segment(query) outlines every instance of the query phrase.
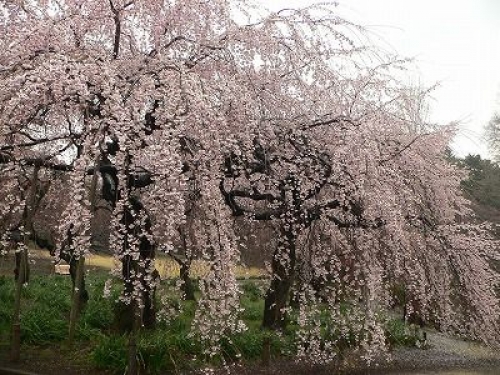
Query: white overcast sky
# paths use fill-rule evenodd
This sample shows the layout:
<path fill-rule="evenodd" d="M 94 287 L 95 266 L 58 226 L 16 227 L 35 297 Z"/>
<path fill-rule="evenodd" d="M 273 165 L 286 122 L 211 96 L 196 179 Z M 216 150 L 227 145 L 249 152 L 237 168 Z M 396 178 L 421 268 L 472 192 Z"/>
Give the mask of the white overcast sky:
<path fill-rule="evenodd" d="M 432 95 L 434 99 L 431 103 L 430 120 L 439 123 L 447 123 L 457 120 L 461 122 L 460 132 L 453 145 L 455 153 L 462 156 L 471 153 L 489 157 L 486 145 L 483 140 L 483 129 L 495 111 L 500 111 L 500 0 L 338 0 L 338 11 L 340 15 L 349 20 L 367 27 L 371 34 L 371 38 L 385 49 L 403 56 L 415 58 L 417 68 L 411 81 L 428 86 L 440 81 L 440 86 Z M 276 10 L 280 8 L 305 6 L 315 2 L 311 0 L 261 0 L 266 7 Z"/>

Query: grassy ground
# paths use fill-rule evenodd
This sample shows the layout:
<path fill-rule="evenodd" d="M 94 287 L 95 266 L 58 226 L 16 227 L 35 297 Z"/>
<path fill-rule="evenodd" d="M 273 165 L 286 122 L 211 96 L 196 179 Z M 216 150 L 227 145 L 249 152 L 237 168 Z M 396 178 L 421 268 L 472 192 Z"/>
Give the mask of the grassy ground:
<path fill-rule="evenodd" d="M 71 282 L 68 276 L 52 275 L 40 276 L 34 275 L 29 285 L 23 289 L 22 325 L 21 335 L 23 344 L 28 347 L 57 347 L 67 339 L 70 304 Z M 77 347 L 84 346 L 91 349 L 84 353 L 85 360 L 100 368 L 121 372 L 126 367 L 127 335 L 118 333 L 114 316 L 114 302 L 120 293 L 120 285 L 114 285 L 111 298 L 103 298 L 103 291 L 106 277 L 101 274 L 88 275 L 88 286 L 90 299 L 80 318 L 77 334 Z M 195 302 L 177 300 L 183 311 L 171 322 L 160 322 L 156 330 L 143 332 L 139 341 L 139 358 L 143 365 L 154 371 L 162 371 L 195 366 L 206 361 L 201 343 L 188 337 L 195 310 Z M 263 306 L 261 291 L 257 285 L 260 281 L 246 281 L 243 286 L 246 293 L 242 300 L 245 310 L 242 317 L 249 327 L 248 331 L 223 344 L 224 355 L 229 360 L 234 360 L 241 355 L 245 359 L 256 359 L 260 357 L 264 338 L 270 336 L 272 353 L 281 355 L 286 348 L 292 345 L 292 336 L 280 337 L 260 330 Z M 14 281 L 9 277 L 0 275 L 0 344 L 5 348 L 8 344 L 14 292 Z M 163 282 L 160 291 L 164 295 L 169 293 L 169 280 Z M 218 363 L 222 358 L 213 359 L 213 363 Z"/>
<path fill-rule="evenodd" d="M 30 283 L 23 289 L 22 302 L 21 332 L 24 353 L 54 353 L 67 358 L 85 373 L 92 369 L 101 369 L 122 374 L 126 366 L 128 336 L 118 332 L 118 323 L 114 318 L 115 302 L 120 292 L 121 285 L 117 281 L 112 288 L 112 297 L 107 299 L 103 297 L 104 282 L 109 278 L 109 269 L 114 265 L 110 256 L 94 256 L 87 261 L 87 282 L 90 299 L 79 320 L 76 343 L 70 352 L 67 348 L 68 321 L 70 310 L 71 281 L 69 276 L 53 275 L 53 265 L 47 252 L 33 251 L 32 277 Z M 264 301 L 265 280 L 247 277 L 261 276 L 261 271 L 237 269 L 243 293 L 241 300 L 244 310 L 241 316 L 249 330 L 222 343 L 222 356 L 208 359 L 204 354 L 202 343 L 189 335 L 196 306 L 196 302 L 182 301 L 174 294 L 171 278 L 178 274 L 175 264 L 164 257 L 158 263 L 163 277 L 157 296 L 165 296 L 170 303 L 180 308 L 180 314 L 168 322 L 159 322 L 156 329 L 142 332 L 138 345 L 139 359 L 143 367 L 147 367 L 150 374 L 191 370 L 208 365 L 219 365 L 223 359 L 229 362 L 242 360 L 247 363 L 252 363 L 260 360 L 265 342 L 269 342 L 271 356 L 275 358 L 285 358 L 295 352 L 295 338 L 297 327 L 292 316 L 290 324 L 282 334 L 261 330 Z M 9 344 L 10 321 L 13 308 L 14 286 L 12 271 L 13 259 L 0 258 L 0 351 L 6 352 Z M 392 345 L 414 345 L 417 338 L 400 320 L 394 319 L 387 322 L 386 327 L 388 337 Z M 206 270 L 201 262 L 193 272 L 195 276 L 201 276 Z"/>
<path fill-rule="evenodd" d="M 39 275 L 46 275 L 54 273 L 54 259 L 47 250 L 41 249 L 30 248 L 30 254 L 31 268 L 33 273 Z M 86 258 L 86 269 L 92 273 L 99 273 L 108 272 L 115 267 L 115 262 L 112 256 L 105 254 L 93 254 Z M 179 277 L 179 267 L 177 263 L 170 258 L 160 253 L 155 261 L 158 270 L 162 279 Z M 260 277 L 264 274 L 263 270 L 253 267 L 237 266 L 235 271 L 238 278 L 251 278 Z M 6 256 L 0 256 L 0 275 L 12 275 L 14 266 L 14 258 L 12 253 Z M 194 278 L 202 277 L 208 272 L 208 268 L 205 262 L 201 261 L 194 261 L 190 271 Z"/>

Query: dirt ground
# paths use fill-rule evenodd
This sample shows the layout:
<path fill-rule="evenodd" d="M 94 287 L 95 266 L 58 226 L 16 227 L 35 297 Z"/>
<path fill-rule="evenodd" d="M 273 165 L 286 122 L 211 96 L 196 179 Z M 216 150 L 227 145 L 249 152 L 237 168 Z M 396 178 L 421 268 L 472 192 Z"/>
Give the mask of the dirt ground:
<path fill-rule="evenodd" d="M 9 359 L 9 347 L 0 347 L 0 375 L 7 375 L 11 373 L 7 370 L 19 370 L 41 375 L 54 375 L 58 374 L 65 375 L 83 375 L 87 374 L 94 375 L 109 375 L 109 373 L 89 367 L 88 362 L 81 359 L 89 354 L 83 347 L 71 349 L 63 347 L 58 348 L 51 346 L 52 347 L 28 348 L 22 348 L 21 355 L 21 360 L 17 363 L 12 363 Z"/>
<path fill-rule="evenodd" d="M 398 375 L 500 375 L 500 351 L 492 349 L 478 343 L 457 339 L 437 332 L 427 331 L 428 344 L 425 349 L 411 348 L 400 348 L 390 353 L 390 358 L 373 364 L 369 367 L 354 360 L 343 366 L 330 365 L 314 366 L 304 363 L 298 363 L 291 361 L 280 361 L 273 364 L 269 367 L 259 366 L 234 367 L 230 373 L 241 375 L 308 375 L 312 374 L 317 375 Z M 226 371 L 220 370 L 216 373 L 222 375 Z"/>
<path fill-rule="evenodd" d="M 382 361 L 377 365 L 369 367 L 351 360 L 349 366 L 342 369 L 334 364 L 326 366 L 314 366 L 309 364 L 278 360 L 272 361 L 270 366 L 263 366 L 258 364 L 242 366 L 238 365 L 212 371 L 213 374 L 225 374 L 229 370 L 231 374 L 254 375 L 283 375 L 287 374 L 306 375 L 312 374 L 377 375 L 385 374 L 412 375 L 500 375 L 500 351 L 490 349 L 477 343 L 460 340 L 435 332 L 428 332 L 428 349 L 406 348 L 399 349 L 391 353 L 391 361 Z M 14 364 L 9 361 L 9 348 L 4 344 L 0 344 L 0 375 L 14 373 L 4 370 L 6 368 L 30 372 L 41 375 L 53 375 L 57 374 L 72 375 L 92 374 L 97 375 L 108 375 L 109 373 L 91 368 L 85 359 L 89 354 L 89 349 L 84 347 L 67 348 L 64 344 L 59 347 L 55 347 L 23 348 L 21 362 Z M 38 274 L 49 274 L 54 272 L 54 267 L 48 251 L 38 250 L 32 253 L 32 272 Z M 109 270 L 111 260 L 97 257 L 89 261 L 89 268 L 102 271 Z M 9 256 L 0 258 L 0 275 L 12 275 L 13 259 Z"/>
<path fill-rule="evenodd" d="M 210 372 L 215 375 L 228 373 L 240 375 L 311 375 L 330 375 L 334 374 L 351 375 L 459 375 L 500 375 L 500 353 L 477 343 L 460 340 L 435 332 L 428 332 L 428 345 L 427 349 L 407 348 L 398 349 L 390 354 L 392 358 L 388 361 L 383 361 L 370 367 L 353 361 L 347 366 L 342 368 L 334 364 L 319 366 L 287 360 L 272 361 L 270 366 L 263 366 L 259 364 L 242 366 L 236 365 Z M 21 362 L 14 364 L 8 361 L 8 347 L 0 347 L 0 375 L 10 373 L 2 371 L 2 367 L 31 372 L 42 375 L 64 374 L 69 375 L 110 375 L 110 373 L 92 368 L 83 360 L 88 354 L 88 350 L 84 346 L 71 349 L 63 346 L 57 348 L 23 348 Z"/>

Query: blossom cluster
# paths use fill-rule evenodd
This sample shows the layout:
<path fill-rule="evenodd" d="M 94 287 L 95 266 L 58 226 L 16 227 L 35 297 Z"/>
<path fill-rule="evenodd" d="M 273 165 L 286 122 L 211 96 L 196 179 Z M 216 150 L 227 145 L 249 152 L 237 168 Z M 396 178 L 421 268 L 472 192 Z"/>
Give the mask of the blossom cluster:
<path fill-rule="evenodd" d="M 179 243 L 179 229 L 188 228 L 189 241 L 210 269 L 200 283 L 201 293 L 193 327 L 193 333 L 207 343 L 208 356 L 220 350 L 220 340 L 242 331 L 240 293 L 233 268 L 241 260 L 233 217 L 272 223 L 276 234 L 266 303 L 270 325 L 280 324 L 289 309 L 287 295 L 294 290 L 299 307 L 298 356 L 320 362 L 331 360 L 344 345 L 356 345 L 369 361 L 376 351 L 385 351 L 385 340 L 378 313 L 392 304 L 391 285 L 404 284 L 407 309 L 440 327 L 491 343 L 499 343 L 498 275 L 488 268 L 488 259 L 496 256 L 497 245 L 484 228 L 473 223 L 468 203 L 458 189 L 464 174 L 446 161 L 445 151 L 456 130 L 455 124 L 440 126 L 426 122 L 423 109 L 430 90 L 411 87 L 398 79 L 409 62 L 382 53 L 369 45 L 363 28 L 339 18 L 333 9 L 324 4 L 274 13 L 261 12 L 249 1 L 69 0 L 58 2 L 36 1 L 0 3 L 0 165 L 3 182 L 0 188 L 0 230 L 5 234 L 4 222 L 23 224 L 22 214 L 30 199 L 19 177 L 25 169 L 42 168 L 67 174 L 68 201 L 60 215 L 59 236 L 76 258 L 89 255 L 90 229 L 98 189 L 112 215 L 110 245 L 119 269 L 114 273 L 125 283 L 121 301 L 132 306 L 140 317 L 150 311 L 157 285 L 155 250 L 162 249 L 174 257 Z M 320 330 L 317 306 L 328 308 L 329 335 Z M 341 310 L 341 300 L 348 304 L 348 312 Z"/>

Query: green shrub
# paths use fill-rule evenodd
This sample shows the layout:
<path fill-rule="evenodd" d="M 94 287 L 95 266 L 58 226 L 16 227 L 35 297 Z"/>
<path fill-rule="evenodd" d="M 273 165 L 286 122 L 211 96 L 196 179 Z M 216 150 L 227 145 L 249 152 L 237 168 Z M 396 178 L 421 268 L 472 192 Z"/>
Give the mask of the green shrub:
<path fill-rule="evenodd" d="M 138 347 L 139 357 L 143 366 L 153 373 L 172 372 L 176 372 L 180 370 L 186 370 L 191 366 L 193 358 L 202 356 L 202 348 L 200 342 L 187 336 L 186 333 L 171 334 L 167 331 L 146 332 L 142 332 Z"/>
<path fill-rule="evenodd" d="M 276 356 L 280 356 L 290 354 L 295 347 L 294 342 L 294 338 L 291 336 L 281 335 L 276 332 L 266 330 L 260 329 L 250 329 L 242 333 L 234 335 L 228 340 L 223 340 L 222 345 L 222 350 L 226 361 L 236 361 L 240 359 L 250 361 L 259 360 L 262 356 L 265 339 L 269 340 L 271 355 Z"/>
<path fill-rule="evenodd" d="M 103 330 L 108 330 L 111 328 L 113 321 L 113 311 L 111 305 L 108 301 L 104 301 L 100 304 L 93 302 L 89 302 L 82 313 L 80 320 L 80 324 L 82 327 L 86 327 Z"/>
<path fill-rule="evenodd" d="M 260 300 L 255 302 L 251 300 L 243 299 L 242 303 L 242 307 L 244 308 L 242 315 L 243 320 L 257 321 L 260 323 L 262 322 L 264 309 L 264 301 Z"/>
<path fill-rule="evenodd" d="M 196 301 L 182 301 L 180 300 L 175 303 L 179 305 L 175 307 L 181 309 L 178 316 L 173 317 L 167 322 L 159 322 L 158 327 L 161 330 L 166 331 L 172 334 L 182 334 L 187 335 L 191 329 L 192 321 L 194 317 L 196 309 Z"/>
<path fill-rule="evenodd" d="M 385 327 L 386 338 L 389 345 L 392 346 L 415 346 L 419 344 L 420 338 L 420 329 L 413 325 L 408 325 L 403 321 L 399 319 L 391 319 L 386 322 Z"/>
<path fill-rule="evenodd" d="M 34 305 L 49 306 L 60 311 L 69 313 L 71 306 L 71 295 L 72 287 L 71 280 L 69 277 L 57 275 L 51 275 L 47 276 L 36 276 L 32 277 L 30 282 L 22 290 L 22 299 L 29 301 L 29 304 Z"/>
<path fill-rule="evenodd" d="M 189 338 L 185 335 L 176 334 L 172 335 L 162 331 L 146 331 L 142 332 L 139 338 L 137 346 L 137 355 L 139 363 L 142 368 L 146 368 L 148 372 L 154 374 L 174 372 L 187 369 L 195 356 L 201 356 L 202 352 L 202 348 L 196 341 Z M 97 368 L 111 370 L 117 373 L 124 371 L 127 365 L 128 336 L 111 335 L 101 337 L 92 352 L 91 359 Z"/>
<path fill-rule="evenodd" d="M 406 292 L 405 285 L 402 283 L 393 283 L 390 288 L 390 292 L 394 302 L 394 306 L 399 306 L 401 307 L 405 305 L 406 297 Z"/>
<path fill-rule="evenodd" d="M 197 306 L 195 301 L 183 301 L 163 284 L 159 289 L 159 296 L 167 296 L 170 306 L 181 310 L 179 315 L 168 322 L 159 322 L 157 330 L 141 331 L 137 344 L 139 364 L 151 374 L 173 373 L 193 370 L 206 365 L 207 359 L 212 364 L 220 364 L 222 358 L 227 362 L 242 360 L 247 361 L 257 361 L 261 358 L 265 341 L 269 339 L 271 355 L 275 357 L 290 355 L 296 353 L 297 321 L 297 310 L 292 310 L 288 315 L 288 324 L 281 334 L 261 329 L 264 305 L 264 297 L 258 281 L 245 280 L 240 284 L 244 293 L 241 299 L 243 310 L 241 316 L 249 330 L 222 341 L 222 356 L 210 359 L 205 357 L 201 342 L 189 335 Z M 71 278 L 62 276 L 35 276 L 27 287 L 23 289 L 23 303 L 21 319 L 22 341 L 29 344 L 61 343 L 67 339 L 68 319 L 71 306 Z M 119 281 L 113 285 L 111 298 L 107 299 L 103 297 L 104 283 L 107 277 L 92 274 L 86 279 L 90 298 L 79 319 L 77 340 L 86 341 L 91 348 L 90 360 L 98 368 L 123 373 L 127 366 L 128 348 L 128 336 L 113 333 L 115 302 L 121 290 Z M 406 325 L 403 321 L 395 319 L 389 320 L 383 317 L 379 321 L 384 322 L 388 344 L 394 346 L 414 346 L 419 344 L 420 332 L 417 327 Z M 14 297 L 15 284 L 12 278 L 0 276 L 0 337 L 8 337 Z M 325 306 L 319 305 L 317 311 L 324 339 L 335 341 L 339 336 L 338 327 Z M 347 337 L 338 341 L 337 351 L 353 346 L 360 338 L 353 331 L 347 332 Z M 341 314 L 350 314 L 353 306 L 347 302 L 341 302 L 340 307 Z"/>
<path fill-rule="evenodd" d="M 241 288 L 244 294 L 244 296 L 252 301 L 258 301 L 264 298 L 263 292 L 257 283 L 253 281 L 249 280 L 241 283 Z"/>
<path fill-rule="evenodd" d="M 93 289 L 93 293 L 90 293 L 90 298 L 80 318 L 80 325 L 102 330 L 109 330 L 112 326 L 114 317 L 113 314 L 113 299 L 106 299 L 102 297 L 102 292 L 99 294 L 98 290 Z"/>
<path fill-rule="evenodd" d="M 13 303 L 14 301 L 14 290 L 15 286 L 13 280 L 13 278 L 7 278 L 7 276 L 1 275 L 0 276 L 0 302 L 3 304 L 1 305 Z"/>

